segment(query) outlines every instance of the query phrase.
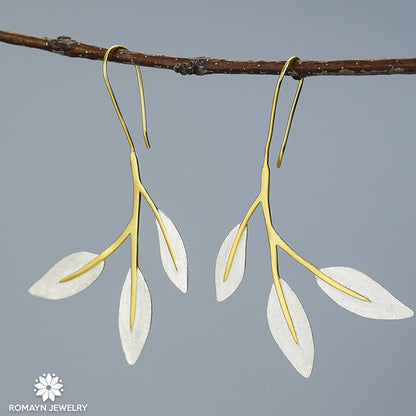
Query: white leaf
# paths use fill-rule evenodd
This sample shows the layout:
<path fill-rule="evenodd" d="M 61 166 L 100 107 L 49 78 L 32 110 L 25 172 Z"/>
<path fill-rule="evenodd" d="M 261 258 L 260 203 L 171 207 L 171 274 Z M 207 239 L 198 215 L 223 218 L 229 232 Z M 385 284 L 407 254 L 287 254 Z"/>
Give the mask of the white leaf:
<path fill-rule="evenodd" d="M 344 308 L 352 312 L 367 318 L 378 319 L 392 320 L 408 318 L 414 315 L 413 311 L 397 299 L 379 284 L 368 276 L 361 272 L 352 268 L 346 267 L 328 267 L 320 270 L 325 274 L 332 278 L 344 286 L 365 297 L 371 301 L 369 302 L 363 301 L 346 294 L 336 289 L 320 279 L 316 278 L 318 284 L 323 291 L 337 303 Z"/>
<path fill-rule="evenodd" d="M 179 289 L 184 293 L 186 293 L 188 289 L 187 260 L 184 244 L 177 229 L 172 222 L 162 211 L 158 210 L 161 217 L 174 254 L 177 268 L 176 268 L 161 228 L 157 220 L 156 221 L 158 232 L 161 258 L 164 269 L 169 278 L 175 285 Z"/>
<path fill-rule="evenodd" d="M 284 316 L 276 291 L 274 284 L 270 292 L 267 309 L 267 315 L 269 327 L 274 339 L 284 354 L 294 367 L 302 376 L 306 378 L 310 377 L 313 365 L 314 357 L 314 346 L 312 333 L 308 319 L 304 310 L 297 296 L 287 283 L 282 278 L 280 281 L 289 311 L 298 339 L 298 344 L 294 339 Z"/>
<path fill-rule="evenodd" d="M 61 280 L 84 266 L 96 257 L 96 254 L 85 252 L 77 252 L 69 255 L 62 259 L 57 263 L 40 279 L 30 287 L 29 292 L 32 295 L 48 299 L 61 299 L 69 297 L 78 293 L 85 289 L 97 279 L 104 267 L 104 261 L 102 261 L 94 267 L 78 277 L 66 282 L 60 283 Z"/>
<path fill-rule="evenodd" d="M 215 271 L 215 280 L 217 301 L 220 302 L 226 299 L 233 294 L 240 284 L 244 275 L 246 254 L 247 225 L 243 232 L 237 247 L 230 271 L 226 280 L 224 283 L 224 276 L 228 257 L 239 228 L 240 224 L 237 224 L 227 236 L 222 244 L 217 257 Z"/>
<path fill-rule="evenodd" d="M 130 329 L 130 309 L 131 287 L 131 269 L 129 269 L 121 293 L 119 309 L 119 330 L 122 346 L 127 362 L 131 365 L 135 364 L 140 355 L 146 341 L 150 328 L 151 324 L 152 306 L 150 293 L 146 283 L 139 269 L 137 271 L 136 310 L 134 324 Z"/>

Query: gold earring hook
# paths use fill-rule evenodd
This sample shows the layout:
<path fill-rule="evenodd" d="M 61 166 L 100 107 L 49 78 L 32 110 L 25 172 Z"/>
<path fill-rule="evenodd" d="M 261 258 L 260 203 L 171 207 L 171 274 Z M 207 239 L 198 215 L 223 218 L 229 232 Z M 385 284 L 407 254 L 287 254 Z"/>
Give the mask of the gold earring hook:
<path fill-rule="evenodd" d="M 126 50 L 128 49 L 121 45 L 114 45 L 107 50 L 104 57 L 103 62 L 103 74 L 105 83 L 116 111 L 118 117 L 122 126 L 130 146 L 131 152 L 134 152 L 134 145 L 130 134 L 119 107 L 109 80 L 108 76 L 107 65 L 107 61 L 109 56 L 111 52 L 117 49 L 122 49 Z M 146 115 L 143 84 L 141 73 L 139 66 L 135 65 L 138 80 L 141 106 L 142 124 L 143 134 L 146 146 L 150 149 L 150 144 L 148 139 L 147 130 Z"/>
<path fill-rule="evenodd" d="M 280 91 L 280 87 L 283 79 L 286 73 L 288 68 L 292 62 L 299 60 L 298 56 L 294 56 L 287 60 L 280 73 L 275 89 L 270 120 L 268 135 L 266 145 L 266 149 L 265 160 L 268 160 L 268 156 L 273 130 L 278 97 Z M 282 160 L 286 146 L 289 133 L 293 117 L 297 103 L 303 83 L 303 78 L 301 78 L 298 85 L 292 105 L 287 122 L 285 131 L 284 136 L 280 150 L 277 165 L 279 169 L 281 166 Z"/>

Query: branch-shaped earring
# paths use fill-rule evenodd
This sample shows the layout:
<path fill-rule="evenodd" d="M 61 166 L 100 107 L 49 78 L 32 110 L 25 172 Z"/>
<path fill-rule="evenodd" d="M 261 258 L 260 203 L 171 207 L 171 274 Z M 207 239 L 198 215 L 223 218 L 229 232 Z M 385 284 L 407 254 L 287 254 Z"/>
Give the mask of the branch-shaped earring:
<path fill-rule="evenodd" d="M 216 263 L 215 278 L 217 300 L 222 301 L 229 297 L 238 287 L 243 277 L 245 265 L 247 230 L 247 226 L 250 218 L 258 206 L 261 204 L 269 242 L 273 284 L 268 301 L 267 316 L 270 329 L 276 342 L 297 371 L 304 377 L 309 377 L 312 370 L 314 355 L 314 347 L 312 334 L 308 319 L 298 298 L 288 284 L 280 277 L 278 263 L 278 247 L 282 249 L 303 266 L 314 274 L 319 285 L 323 291 L 341 306 L 361 316 L 376 319 L 403 319 L 413 316 L 414 312 L 398 300 L 376 282 L 361 272 L 348 267 L 332 267 L 319 269 L 299 255 L 285 242 L 272 225 L 269 197 L 270 180 L 269 153 L 280 86 L 290 64 L 300 58 L 294 56 L 289 59 L 283 67 L 278 79 L 274 94 L 268 134 L 265 148 L 264 159 L 261 171 L 261 184 L 260 191 L 243 220 L 228 234 L 219 251 Z M 303 83 L 301 78 L 298 85 L 289 115 L 276 167 L 280 167 L 296 106 Z"/>
<path fill-rule="evenodd" d="M 119 312 L 119 328 L 122 345 L 128 363 L 132 365 L 137 361 L 147 338 L 150 329 L 152 308 L 149 290 L 138 266 L 138 244 L 140 205 L 142 196 L 149 205 L 156 219 L 162 263 L 166 273 L 171 280 L 182 292 L 186 293 L 188 288 L 187 259 L 184 245 L 180 236 L 173 223 L 162 211 L 158 210 L 142 182 L 140 176 L 138 162 L 131 137 L 118 105 L 108 78 L 107 67 L 107 61 L 110 54 L 117 49 L 127 49 L 120 45 L 115 45 L 108 49 L 104 57 L 102 69 L 105 83 L 130 147 L 130 161 L 133 184 L 133 207 L 131 219 L 118 238 L 99 255 L 85 252 L 74 253 L 64 258 L 57 263 L 39 280 L 29 290 L 30 294 L 48 299 L 62 299 L 78 293 L 95 281 L 103 270 L 105 261 L 130 235 L 131 239 L 131 264 L 121 292 Z M 146 146 L 150 147 L 147 135 L 146 118 L 143 86 L 140 68 L 136 66 L 140 94 L 143 134 Z"/>

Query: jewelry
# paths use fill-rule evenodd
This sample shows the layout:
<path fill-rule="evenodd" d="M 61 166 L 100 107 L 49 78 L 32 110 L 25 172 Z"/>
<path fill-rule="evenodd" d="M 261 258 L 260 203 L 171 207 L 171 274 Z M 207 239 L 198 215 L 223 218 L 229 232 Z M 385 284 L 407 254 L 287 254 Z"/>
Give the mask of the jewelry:
<path fill-rule="evenodd" d="M 338 304 L 348 310 L 362 316 L 375 319 L 403 319 L 413 316 L 414 312 L 398 300 L 380 285 L 360 271 L 346 267 L 329 267 L 320 269 L 303 258 L 288 245 L 277 232 L 272 224 L 269 196 L 270 180 L 269 153 L 279 92 L 282 81 L 291 63 L 297 61 L 298 57 L 294 56 L 289 59 L 283 67 L 278 79 L 274 94 L 268 134 L 265 148 L 264 159 L 261 171 L 261 182 L 260 191 L 241 223 L 232 229 L 222 244 L 217 257 L 215 273 L 216 295 L 219 302 L 229 297 L 237 288 L 242 280 L 245 267 L 247 232 L 247 226 L 250 218 L 258 206 L 261 204 L 269 242 L 273 284 L 269 297 L 267 309 L 267 317 L 270 330 L 276 342 L 297 371 L 304 377 L 309 377 L 312 371 L 314 356 L 314 347 L 312 333 L 307 316 L 297 296 L 287 283 L 280 276 L 278 264 L 278 246 L 303 266 L 314 274 L 320 288 Z M 290 111 L 276 167 L 280 168 L 296 106 L 304 80 L 300 79 Z"/>
<path fill-rule="evenodd" d="M 79 252 L 71 254 L 58 262 L 39 280 L 29 290 L 30 294 L 48 299 L 63 299 L 81 292 L 98 278 L 104 267 L 105 260 L 130 236 L 131 250 L 131 264 L 121 292 L 119 311 L 119 328 L 122 345 L 127 362 L 132 365 L 136 362 L 143 348 L 150 329 L 152 310 L 150 292 L 138 265 L 138 242 L 140 205 L 142 196 L 149 205 L 156 219 L 162 263 L 165 271 L 169 278 L 182 292 L 186 293 L 188 288 L 187 263 L 187 258 L 184 245 L 178 231 L 172 222 L 163 212 L 158 209 L 141 181 L 137 157 L 131 137 L 118 105 L 108 78 L 107 67 L 107 61 L 110 53 L 118 49 L 127 49 L 120 45 L 114 45 L 107 50 L 103 62 L 103 73 L 105 83 L 130 147 L 130 161 L 133 184 L 133 210 L 131 219 L 118 238 L 111 245 L 98 255 L 86 252 Z M 150 147 L 147 135 L 146 118 L 143 85 L 139 66 L 135 66 L 138 78 L 141 106 L 143 134 L 146 146 Z"/>

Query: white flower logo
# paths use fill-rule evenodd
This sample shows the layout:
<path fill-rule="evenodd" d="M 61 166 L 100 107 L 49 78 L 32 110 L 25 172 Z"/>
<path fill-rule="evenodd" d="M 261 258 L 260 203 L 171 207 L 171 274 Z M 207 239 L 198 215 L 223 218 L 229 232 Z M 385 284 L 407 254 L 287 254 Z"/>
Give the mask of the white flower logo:
<path fill-rule="evenodd" d="M 61 396 L 64 389 L 63 388 L 62 380 L 54 374 L 47 373 L 49 374 L 44 374 L 34 381 L 36 381 L 34 392 L 36 393 L 36 396 L 42 396 L 43 403 L 48 399 L 54 402 L 56 396 Z"/>

